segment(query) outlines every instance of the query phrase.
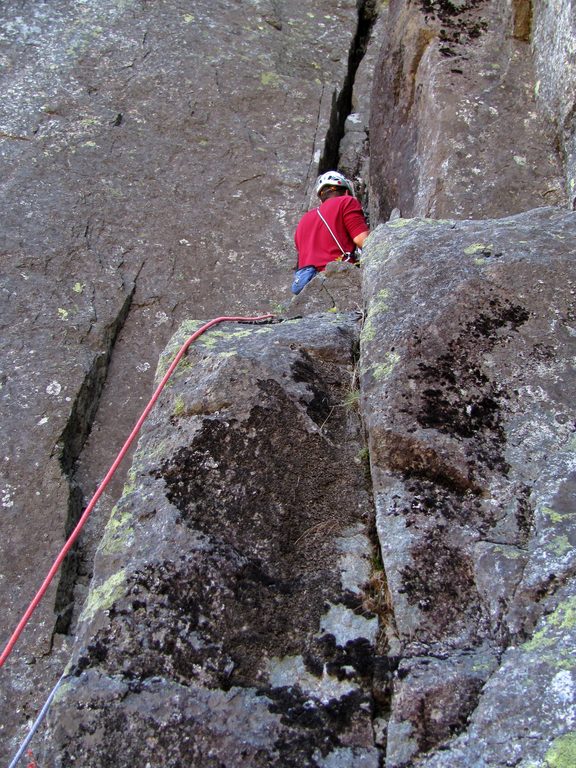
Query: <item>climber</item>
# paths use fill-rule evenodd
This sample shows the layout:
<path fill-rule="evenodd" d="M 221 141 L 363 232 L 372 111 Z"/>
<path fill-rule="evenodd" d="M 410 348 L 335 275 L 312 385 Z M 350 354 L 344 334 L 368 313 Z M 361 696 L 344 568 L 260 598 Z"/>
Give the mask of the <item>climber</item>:
<path fill-rule="evenodd" d="M 298 260 L 291 291 L 297 295 L 317 272 L 323 271 L 328 263 L 339 260 L 356 263 L 355 251 L 356 247 L 361 249 L 369 231 L 361 206 L 355 196 L 352 182 L 338 171 L 329 171 L 319 176 L 316 182 L 315 190 L 320 200 L 320 206 L 309 211 L 304 215 L 297 226 L 294 239 L 298 255 Z"/>

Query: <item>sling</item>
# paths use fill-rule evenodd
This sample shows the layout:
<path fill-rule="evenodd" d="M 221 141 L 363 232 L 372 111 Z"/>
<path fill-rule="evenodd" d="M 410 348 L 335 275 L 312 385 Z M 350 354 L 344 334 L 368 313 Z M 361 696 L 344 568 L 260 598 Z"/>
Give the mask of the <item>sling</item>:
<path fill-rule="evenodd" d="M 353 253 L 349 253 L 345 251 L 340 244 L 334 233 L 330 227 L 328 223 L 321 213 L 319 208 L 316 208 L 317 212 L 321 219 L 323 221 L 331 235 L 334 240 L 342 253 L 343 261 L 352 261 L 354 257 L 353 258 Z"/>

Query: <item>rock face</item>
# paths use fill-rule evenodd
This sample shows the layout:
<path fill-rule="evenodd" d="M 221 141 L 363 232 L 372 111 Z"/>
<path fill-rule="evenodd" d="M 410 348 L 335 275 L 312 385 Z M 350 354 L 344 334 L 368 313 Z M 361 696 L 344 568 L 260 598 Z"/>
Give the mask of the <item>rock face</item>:
<path fill-rule="evenodd" d="M 77 644 L 64 691 L 54 709 L 50 765 L 125 766 L 140 762 L 166 766 L 302 766 L 379 766 L 378 751 L 374 744 L 372 682 L 378 626 L 364 589 L 371 573 L 370 523 L 373 513 L 361 448 L 363 444 L 355 401 L 355 351 L 358 342 L 359 316 L 330 314 L 259 327 L 234 326 L 207 332 L 191 350 L 159 404 L 142 437 L 128 487 L 109 522 L 96 559 L 96 578 L 79 624 Z M 189 324 L 173 341 L 177 348 L 193 330 Z"/>
<path fill-rule="evenodd" d="M 574 214 L 547 208 L 496 221 L 471 222 L 399 221 L 381 227 L 371 236 L 363 272 L 368 314 L 362 332 L 361 365 L 362 410 L 369 443 L 377 526 L 394 619 L 387 626 L 390 654 L 398 660 L 388 728 L 386 767 L 400 768 L 431 752 L 418 766 L 497 766 L 570 765 L 551 761 L 550 754 L 569 739 L 575 716 L 576 673 L 574 607 L 575 528 L 573 502 L 576 461 L 574 447 L 576 275 L 571 244 L 576 233 Z"/>
<path fill-rule="evenodd" d="M 291 0 L 40 3 L 7 1 L 0 17 L 0 69 L 4 98 L 0 107 L 2 309 L 0 390 L 2 429 L 0 592 L 6 636 L 21 615 L 69 530 L 142 410 L 159 354 L 179 324 L 186 321 L 162 357 L 161 370 L 200 317 L 277 311 L 284 323 L 212 331 L 192 349 L 148 424 L 121 499 L 121 479 L 108 491 L 88 529 L 1 674 L 0 747 L 5 764 L 72 654 L 46 733 L 35 742 L 45 765 L 258 766 L 489 768 L 570 768 L 576 763 L 574 649 L 574 216 L 574 157 L 574 21 L 571 1 L 392 2 L 388 10 L 375 0 Z M 404 216 L 376 229 L 361 270 L 338 265 L 313 281 L 286 309 L 296 220 L 308 206 L 316 172 L 338 165 L 356 178 L 374 230 L 398 206 Z M 360 309 L 365 309 L 359 362 Z"/>
<path fill-rule="evenodd" d="M 190 353 L 144 431 L 127 489 L 109 522 L 96 558 L 94 582 L 82 616 L 67 679 L 51 712 L 46 761 L 49 765 L 128 766 L 137 758 L 159 765 L 361 766 L 467 768 L 570 766 L 573 761 L 576 676 L 574 476 L 576 271 L 571 253 L 576 224 L 573 213 L 547 207 L 504 219 L 480 221 L 398 220 L 378 228 L 370 237 L 361 269 L 366 313 L 360 338 L 361 412 L 369 450 L 371 485 L 363 469 L 363 435 L 353 407 L 359 315 L 334 312 L 307 315 L 346 275 L 340 270 L 311 282 L 293 304 L 305 317 L 270 325 L 210 331 Z M 159 375 L 197 324 L 184 325 L 160 363 Z M 369 540 L 373 513 L 381 559 Z"/>
<path fill-rule="evenodd" d="M 529 20 L 522 25 L 520 18 L 529 3 L 504 3 L 497 0 L 483 0 L 477 3 L 423 2 L 408 3 L 392 0 L 384 41 L 375 75 L 370 126 L 371 146 L 371 223 L 387 220 L 392 209 L 398 206 L 404 216 L 483 218 L 504 216 L 546 204 L 564 204 L 566 197 L 563 175 L 557 154 L 555 130 L 536 104 L 534 67 L 529 39 Z M 562 51 L 562 35 L 548 16 L 546 33 Z M 548 46 L 542 45 L 541 60 L 548 56 Z M 556 88 L 556 102 L 561 98 L 559 83 Z"/>
<path fill-rule="evenodd" d="M 0 392 L 4 448 L 0 486 L 4 528 L 0 544 L 0 600 L 3 607 L 3 644 L 24 611 L 86 500 L 91 496 L 141 411 L 159 354 L 182 319 L 264 311 L 287 295 L 293 258 L 292 232 L 321 162 L 333 162 L 350 93 L 349 58 L 357 65 L 373 12 L 372 3 L 277 0 L 144 3 L 136 0 L 38 3 L 6 0 L 0 15 L 0 64 L 3 98 L 0 107 L 0 249 L 3 263 Z M 121 482 L 107 492 L 76 556 L 67 562 L 57 596 L 51 592 L 2 673 L 2 702 L 18 699 L 18 708 L 2 704 L 0 752 L 7 763 L 19 737 L 66 661 L 67 653 L 47 655 L 61 646 L 82 602 L 92 568 L 93 549 Z M 27 532 L 35 531 L 34 552 Z"/>
<path fill-rule="evenodd" d="M 576 209 L 576 45 L 576 21 L 573 4 L 564 0 L 550 3 L 537 0 L 532 5 L 532 47 L 534 51 L 536 80 L 535 89 L 538 103 L 544 110 L 553 123 L 558 143 L 563 153 L 565 182 L 571 208 Z"/>

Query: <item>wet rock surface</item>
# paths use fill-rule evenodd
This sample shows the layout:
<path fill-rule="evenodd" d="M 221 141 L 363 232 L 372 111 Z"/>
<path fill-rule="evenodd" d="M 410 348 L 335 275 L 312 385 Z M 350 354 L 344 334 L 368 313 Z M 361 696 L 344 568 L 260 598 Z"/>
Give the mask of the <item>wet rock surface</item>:
<path fill-rule="evenodd" d="M 128 487 L 111 518 L 96 557 L 94 584 L 79 622 L 77 642 L 63 691 L 53 709 L 49 760 L 59 765 L 131 765 L 135 759 L 157 765 L 250 765 L 375 766 L 380 763 L 371 723 L 376 705 L 371 694 L 379 620 L 365 604 L 373 552 L 370 538 L 371 498 L 363 460 L 360 422 L 354 404 L 355 351 L 359 332 L 358 314 L 327 314 L 260 327 L 236 325 L 210 330 L 192 347 L 143 432 Z M 187 323 L 160 362 L 161 372 L 193 327 Z"/>
<path fill-rule="evenodd" d="M 397 221 L 379 227 L 368 240 L 363 275 L 367 306 L 361 346 L 362 411 L 368 435 L 379 539 L 393 613 L 388 630 L 390 653 L 400 659 L 393 687 L 385 765 L 398 767 L 416 764 L 429 766 L 496 766 L 540 764 L 573 729 L 576 677 L 568 649 L 574 641 L 574 530 L 571 498 L 574 478 L 574 376 L 576 275 L 571 248 L 576 222 L 573 214 L 546 208 L 499 220 L 480 222 Z"/>

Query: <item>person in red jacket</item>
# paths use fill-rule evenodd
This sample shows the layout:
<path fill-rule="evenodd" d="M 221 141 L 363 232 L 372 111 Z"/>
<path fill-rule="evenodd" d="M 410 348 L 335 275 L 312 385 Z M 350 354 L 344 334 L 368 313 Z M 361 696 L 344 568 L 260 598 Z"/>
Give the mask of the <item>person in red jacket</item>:
<path fill-rule="evenodd" d="M 320 206 L 309 211 L 302 217 L 296 229 L 294 240 L 298 255 L 297 269 L 291 291 L 297 294 L 316 273 L 324 270 L 328 263 L 338 260 L 354 261 L 353 253 L 356 247 L 362 248 L 369 231 L 361 206 L 355 196 L 352 182 L 337 171 L 330 171 L 321 175 L 317 180 L 315 190 L 320 199 Z"/>

